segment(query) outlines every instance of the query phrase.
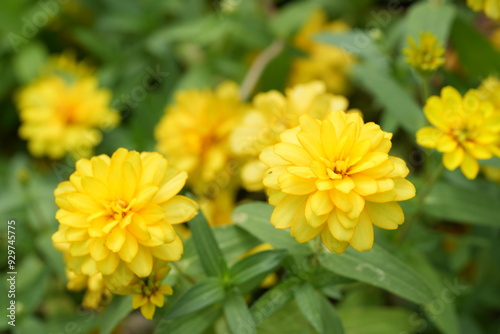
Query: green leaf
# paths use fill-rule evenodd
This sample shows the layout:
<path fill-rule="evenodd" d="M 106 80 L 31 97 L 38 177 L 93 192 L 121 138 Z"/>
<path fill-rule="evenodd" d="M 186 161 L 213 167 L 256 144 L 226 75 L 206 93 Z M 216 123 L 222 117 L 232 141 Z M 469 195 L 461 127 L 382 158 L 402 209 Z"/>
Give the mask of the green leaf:
<path fill-rule="evenodd" d="M 101 329 L 100 333 L 104 334 L 108 334 L 112 333 L 114 329 L 132 310 L 132 296 L 115 296 L 102 315 L 99 321 L 101 325 Z"/>
<path fill-rule="evenodd" d="M 286 256 L 286 252 L 281 250 L 270 250 L 257 253 L 244 258 L 236 263 L 230 268 L 229 273 L 230 278 L 229 283 L 232 285 L 238 286 L 241 292 L 244 293 L 250 292 L 254 288 L 269 274 L 275 270 L 280 264 L 283 259 Z"/>
<path fill-rule="evenodd" d="M 214 323 L 220 315 L 222 310 L 219 305 L 214 304 L 203 309 L 180 317 L 168 320 L 164 318 L 158 325 L 154 333 L 157 334 L 169 334 L 173 333 L 178 334 L 204 334 L 208 327 Z"/>
<path fill-rule="evenodd" d="M 424 200 L 424 204 L 423 209 L 425 213 L 437 218 L 464 223 L 492 226 L 500 227 L 500 222 L 498 218 L 498 192 L 496 195 L 477 189 L 461 187 L 443 182 L 437 182 Z"/>
<path fill-rule="evenodd" d="M 201 211 L 200 211 L 197 216 L 192 219 L 188 224 L 192 233 L 192 237 L 202 265 L 207 275 L 212 276 L 224 277 L 227 273 L 227 265 L 220 249 L 218 246 L 212 231 L 206 219 Z"/>
<path fill-rule="evenodd" d="M 341 318 L 346 333 L 353 334 L 369 334 L 408 333 L 412 333 L 417 329 L 422 328 L 422 322 L 425 324 L 425 320 L 419 319 L 417 313 L 413 313 L 408 310 L 401 307 L 360 307 L 358 308 L 339 308 L 338 312 Z"/>
<path fill-rule="evenodd" d="M 409 134 L 413 135 L 422 127 L 426 124 L 424 116 L 420 106 L 414 100 L 406 90 L 387 73 L 385 71 L 381 71 L 379 67 L 369 63 L 363 63 L 353 67 L 354 75 L 357 81 L 374 96 L 377 101 L 384 107 L 387 112 L 391 114 L 396 118 L 398 122 Z"/>
<path fill-rule="evenodd" d="M 20 50 L 13 59 L 13 64 L 14 72 L 18 80 L 23 83 L 27 83 L 33 79 L 36 78 L 39 73 L 42 66 L 46 61 L 48 54 L 46 47 L 42 44 L 38 42 L 32 42 L 20 49 Z"/>
<path fill-rule="evenodd" d="M 270 317 L 266 319 L 263 323 L 259 325 L 257 329 L 259 334 L 274 334 L 278 333 L 295 334 L 316 334 L 318 333 L 310 324 L 300 311 L 295 300 L 291 300 Z"/>
<path fill-rule="evenodd" d="M 225 318 L 233 334 L 249 334 L 256 333 L 254 320 L 241 293 L 236 289 L 230 289 L 227 293 L 226 298 L 224 302 L 223 307 Z"/>
<path fill-rule="evenodd" d="M 270 224 L 270 218 L 274 207 L 264 202 L 253 202 L 241 205 L 234 210 L 232 218 L 237 225 L 264 242 L 271 244 L 275 249 L 286 249 L 291 255 L 307 255 L 313 252 L 307 244 L 299 244 L 287 231 L 276 229 Z"/>
<path fill-rule="evenodd" d="M 219 278 L 210 277 L 202 281 L 197 283 L 188 290 L 176 301 L 165 315 L 165 319 L 173 319 L 199 310 L 222 300 L 225 294 L 223 285 Z"/>
<path fill-rule="evenodd" d="M 324 333 L 339 334 L 343 333 L 343 328 L 335 309 L 325 297 L 319 294 L 313 286 L 309 283 L 305 281 L 295 292 L 296 301 L 301 311 L 318 333 Z"/>
<path fill-rule="evenodd" d="M 500 169 L 500 158 L 496 157 L 493 157 L 493 158 L 486 160 L 484 160 L 480 161 L 480 164 L 486 166 L 499 167 Z"/>
<path fill-rule="evenodd" d="M 293 291 L 300 285 L 300 279 L 295 276 L 280 283 L 262 295 L 251 307 L 250 311 L 257 325 L 263 322 L 273 314 L 278 311 L 288 303 L 293 297 Z"/>
<path fill-rule="evenodd" d="M 407 30 L 406 32 L 407 36 L 411 36 L 416 41 L 418 41 L 420 32 L 432 32 L 445 47 L 448 39 L 452 23 L 455 16 L 455 8 L 453 5 L 443 2 L 421 1 L 410 7 L 406 18 Z"/>
<path fill-rule="evenodd" d="M 451 42 L 458 55 L 460 62 L 464 69 L 469 75 L 483 77 L 499 73 L 500 65 L 500 53 L 494 49 L 493 45 L 486 39 L 484 35 L 462 17 L 457 17 L 452 27 Z"/>
<path fill-rule="evenodd" d="M 277 37 L 286 38 L 297 32 L 305 23 L 313 11 L 318 5 L 317 3 L 310 1 L 305 1 L 301 2 L 293 2 L 289 4 L 272 16 L 270 23 L 271 28 Z"/>
<path fill-rule="evenodd" d="M 216 240 L 227 262 L 228 263 L 233 262 L 251 249 L 261 244 L 261 241 L 238 226 L 236 225 L 227 225 L 223 226 L 217 226 L 212 229 Z"/>
<path fill-rule="evenodd" d="M 323 267 L 330 271 L 339 275 L 355 279 L 381 288 L 418 304 L 425 304 L 433 300 L 434 296 L 427 283 L 410 267 L 378 245 L 375 245 L 371 250 L 363 252 L 359 252 L 349 248 L 342 254 L 338 255 L 334 253 L 324 253 L 320 255 L 320 262 Z"/>

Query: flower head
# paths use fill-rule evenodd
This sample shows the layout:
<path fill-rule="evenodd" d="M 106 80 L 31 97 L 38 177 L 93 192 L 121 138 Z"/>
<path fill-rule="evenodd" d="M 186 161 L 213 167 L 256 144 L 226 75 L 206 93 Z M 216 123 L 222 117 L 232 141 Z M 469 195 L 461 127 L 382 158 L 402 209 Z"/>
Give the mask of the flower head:
<path fill-rule="evenodd" d="M 496 109 L 500 111 L 500 81 L 497 77 L 490 76 L 483 81 L 478 89 L 478 95 L 481 100 L 489 101 L 493 104 Z"/>
<path fill-rule="evenodd" d="M 176 94 L 174 103 L 165 109 L 165 114 L 155 129 L 155 136 L 158 142 L 157 149 L 179 168 L 188 172 L 189 176 L 188 183 L 198 196 L 206 199 L 205 203 L 215 212 L 226 209 L 220 208 L 213 208 L 218 202 L 207 203 L 223 192 L 230 192 L 232 199 L 236 189 L 231 178 L 226 177 L 232 173 L 234 156 L 229 150 L 229 136 L 232 129 L 240 120 L 246 108 L 239 98 L 237 85 L 228 82 L 219 85 L 215 91 L 205 90 L 192 90 L 182 91 Z M 218 216 L 208 216 L 210 223 L 214 225 L 221 223 L 229 223 L 229 213 L 223 215 L 227 220 Z M 230 182 L 218 182 L 221 178 Z"/>
<path fill-rule="evenodd" d="M 312 115 L 318 118 L 323 118 L 330 110 L 347 110 L 348 102 L 345 97 L 333 95 L 326 92 L 326 87 L 322 82 L 317 81 L 296 86 L 287 90 L 285 96 L 277 91 L 257 94 L 253 101 L 252 108 L 234 130 L 231 136 L 231 148 L 236 155 L 246 161 L 241 174 L 243 185 L 248 191 L 257 191 L 263 189 L 262 179 L 267 168 L 258 158 L 261 151 L 266 147 L 279 142 L 279 135 L 284 131 L 299 125 L 299 119 L 301 115 L 306 114 Z"/>
<path fill-rule="evenodd" d="M 178 260 L 183 252 L 183 246 L 172 225 L 187 221 L 197 214 L 198 205 L 193 200 L 176 194 L 183 188 L 187 177 L 186 172 L 176 172 L 160 154 L 149 152 L 140 153 L 120 148 L 112 156 L 102 155 L 87 159 L 81 159 L 76 164 L 76 171 L 70 177 L 69 181 L 61 182 L 55 191 L 56 204 L 60 207 L 56 214 L 56 219 L 60 222 L 59 229 L 52 238 L 57 248 L 66 252 L 68 269 L 76 274 L 93 275 L 101 273 L 110 290 L 127 285 L 136 277 L 148 277 L 153 269 L 153 260 L 174 261 Z"/>
<path fill-rule="evenodd" d="M 374 123 L 364 123 L 359 113 L 346 113 L 342 111 L 331 111 L 323 121 L 306 114 L 300 117 L 300 125 L 281 134 L 279 143 L 266 148 L 259 157 L 269 167 L 264 178 L 264 185 L 268 188 L 269 202 L 276 206 L 271 217 L 271 222 L 276 228 L 285 229 L 290 228 L 291 235 L 300 243 L 306 242 L 321 234 L 322 242 L 331 250 L 341 254 L 349 245 L 359 251 L 369 250 L 372 246 L 374 239 L 373 225 L 386 229 L 396 229 L 404 220 L 403 212 L 397 201 L 407 200 L 415 196 L 415 187 L 405 178 L 409 171 L 402 159 L 388 155 L 391 145 L 391 134 L 383 131 Z"/>
<path fill-rule="evenodd" d="M 467 4 L 469 7 L 475 11 L 483 11 L 488 17 L 493 19 L 495 20 L 499 20 L 500 18 L 500 0 L 467 0 Z"/>
<path fill-rule="evenodd" d="M 403 52 L 407 57 L 405 61 L 416 69 L 422 72 L 432 72 L 445 63 L 444 55 L 445 51 L 442 46 L 442 43 L 438 42 L 437 37 L 430 32 L 420 32 L 420 38 L 418 46 L 414 40 L 410 35 L 408 38 L 409 47 L 403 50 Z"/>
<path fill-rule="evenodd" d="M 354 57 L 338 47 L 313 41 L 314 35 L 323 32 L 342 32 L 351 28 L 348 25 L 341 21 L 328 22 L 327 15 L 324 11 L 319 10 L 314 12 L 301 30 L 296 36 L 294 40 L 294 45 L 300 50 L 308 54 L 304 57 L 298 58 L 293 62 L 289 82 L 290 86 L 309 82 L 315 80 L 319 80 L 324 82 L 328 91 L 338 94 L 344 94 L 349 90 L 348 74 L 351 64 L 354 60 Z"/>
<path fill-rule="evenodd" d="M 500 156 L 500 113 L 490 101 L 482 100 L 476 90 L 470 90 L 463 96 L 454 88 L 449 86 L 442 89 L 441 96 L 433 96 L 428 99 L 424 107 L 424 112 L 428 120 L 433 126 L 421 128 L 417 133 L 417 141 L 419 145 L 429 148 L 434 148 L 443 153 L 443 164 L 448 170 L 453 170 L 460 166 L 462 171 L 467 178 L 474 179 L 479 171 L 479 165 L 477 159 L 488 159 L 495 155 Z"/>
<path fill-rule="evenodd" d="M 108 129 L 117 125 L 119 121 L 119 116 L 117 112 L 109 107 L 111 95 L 108 90 L 98 88 L 97 79 L 84 67 L 72 62 L 71 58 L 59 57 L 48 66 L 44 76 L 21 90 L 16 100 L 22 125 L 18 131 L 21 138 L 28 140 L 28 148 L 31 154 L 38 157 L 47 156 L 53 159 L 61 158 L 68 152 L 77 158 L 91 156 L 93 147 L 100 143 L 102 137 L 100 129 Z"/>

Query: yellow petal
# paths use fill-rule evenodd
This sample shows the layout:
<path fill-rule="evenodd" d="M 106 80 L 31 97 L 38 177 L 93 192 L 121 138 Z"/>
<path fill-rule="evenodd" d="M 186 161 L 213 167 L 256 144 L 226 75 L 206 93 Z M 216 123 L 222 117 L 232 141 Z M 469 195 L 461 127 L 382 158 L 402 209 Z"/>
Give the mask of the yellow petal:
<path fill-rule="evenodd" d="M 88 256 L 84 258 L 84 259 L 81 266 L 81 272 L 86 275 L 94 275 L 96 272 L 97 274 L 97 268 L 96 261 L 89 256 Z"/>
<path fill-rule="evenodd" d="M 351 179 L 354 183 L 354 191 L 360 195 L 365 196 L 373 194 L 378 191 L 378 188 L 376 180 L 365 175 L 361 174 L 353 174 L 355 175 L 350 175 Z"/>
<path fill-rule="evenodd" d="M 88 239 L 82 241 L 71 243 L 70 248 L 70 252 L 71 256 L 77 257 L 89 254 L 90 250 L 90 245 L 91 241 L 92 240 Z"/>
<path fill-rule="evenodd" d="M 117 268 L 120 261 L 119 257 L 115 254 L 110 252 L 106 258 L 104 260 L 97 262 L 97 266 L 100 272 L 104 275 L 110 275 L 114 273 Z"/>
<path fill-rule="evenodd" d="M 265 164 L 270 167 L 281 166 L 286 165 L 290 165 L 290 163 L 282 158 L 274 152 L 274 146 L 269 146 L 265 148 L 264 148 L 259 157 L 261 161 Z"/>
<path fill-rule="evenodd" d="M 124 181 L 122 183 L 122 198 L 128 203 L 134 198 L 135 194 L 137 188 L 138 178 L 131 163 L 129 161 L 125 161 L 122 167 L 122 177 Z"/>
<path fill-rule="evenodd" d="M 394 190 L 396 191 L 397 195 L 395 199 L 395 201 L 402 201 L 410 199 L 414 197 L 416 193 L 416 190 L 414 185 L 409 181 L 403 178 L 395 178 L 394 181 Z"/>
<path fill-rule="evenodd" d="M 103 182 L 96 178 L 90 177 L 83 177 L 82 180 L 82 186 L 84 191 L 96 201 L 100 201 L 105 200 L 109 198 L 109 192 L 107 187 Z"/>
<path fill-rule="evenodd" d="M 119 251 L 118 254 L 120 258 L 121 259 L 126 262 L 131 262 L 134 257 L 136 256 L 138 249 L 138 243 L 135 237 L 130 234 L 131 233 L 126 233 L 125 236 L 125 241 L 123 245 Z"/>
<path fill-rule="evenodd" d="M 125 241 L 125 232 L 121 227 L 117 226 L 115 226 L 111 231 L 111 232 L 108 236 L 106 242 L 106 247 L 112 251 L 114 252 L 118 252 L 121 248 L 123 245 Z"/>
<path fill-rule="evenodd" d="M 165 299 L 164 295 L 158 292 L 157 292 L 152 295 L 151 295 L 149 299 L 151 303 L 152 303 L 158 307 L 162 307 L 164 304 L 164 299 Z"/>
<path fill-rule="evenodd" d="M 79 211 L 85 213 L 93 213 L 97 211 L 100 211 L 104 208 L 101 205 L 89 196 L 82 193 L 70 193 L 65 195 L 61 195 L 61 197 L 66 199 L 76 211 Z"/>
<path fill-rule="evenodd" d="M 156 194 L 152 200 L 154 203 L 161 204 L 167 201 L 179 193 L 180 190 L 185 186 L 186 180 L 188 176 L 186 172 L 181 172 L 175 176 L 163 185 L 161 187 Z"/>
<path fill-rule="evenodd" d="M 148 298 L 144 296 L 141 294 L 136 294 L 138 295 L 134 295 L 132 301 L 132 306 L 135 310 L 136 309 L 144 305 L 148 302 Z"/>
<path fill-rule="evenodd" d="M 373 224 L 381 228 L 390 230 L 399 228 L 397 227 L 404 222 L 404 214 L 400 206 L 397 202 L 379 203 L 366 202 L 365 204 L 366 212 L 371 220 Z"/>
<path fill-rule="evenodd" d="M 282 158 L 287 161 L 297 166 L 309 166 L 312 160 L 312 158 L 303 147 L 297 145 L 286 143 L 279 143 L 274 146 L 274 152 Z"/>
<path fill-rule="evenodd" d="M 104 155 L 100 155 L 100 156 L 93 157 L 91 160 L 92 170 L 92 175 L 96 178 L 103 182 L 107 182 L 107 178 L 109 171 L 109 166 L 110 160 L 108 156 Z"/>
<path fill-rule="evenodd" d="M 312 239 L 318 235 L 323 229 L 323 225 L 319 227 L 315 228 L 311 227 L 307 222 L 305 215 L 305 203 L 299 207 L 296 213 L 292 222 L 290 233 L 299 243 L 303 243 L 308 241 Z"/>
<path fill-rule="evenodd" d="M 301 207 L 304 202 L 307 198 L 306 196 L 302 196 L 286 195 L 279 203 L 275 208 L 271 216 L 270 221 L 275 228 L 282 229 L 290 228 L 293 219 L 299 207 Z"/>
<path fill-rule="evenodd" d="M 391 190 L 374 194 L 373 195 L 365 196 L 365 199 L 367 202 L 384 203 L 395 201 L 397 197 L 397 192 L 393 189 L 391 189 Z"/>
<path fill-rule="evenodd" d="M 355 185 L 352 179 L 348 176 L 344 176 L 342 179 L 338 180 L 335 181 L 335 188 L 340 191 L 346 194 L 350 192 L 354 187 Z"/>
<path fill-rule="evenodd" d="M 93 238 L 90 245 L 90 253 L 92 257 L 93 258 L 97 261 L 101 261 L 107 257 L 108 256 L 110 251 L 108 249 L 105 245 L 106 238 L 104 237 L 100 237 L 102 238 Z"/>
<path fill-rule="evenodd" d="M 178 236 L 177 236 L 173 242 L 159 246 L 151 248 L 151 251 L 154 257 L 167 261 L 176 261 L 180 259 L 183 252 L 183 246 L 182 242 Z"/>
<path fill-rule="evenodd" d="M 344 212 L 340 210 L 336 210 L 336 214 L 338 219 L 341 223 L 346 229 L 354 229 L 358 221 L 359 217 L 351 218 Z"/>
<path fill-rule="evenodd" d="M 445 167 L 449 170 L 453 170 L 455 169 L 462 164 L 464 157 L 464 153 L 463 149 L 459 147 L 455 150 L 448 152 L 444 153 L 443 158 L 443 163 Z"/>
<path fill-rule="evenodd" d="M 329 193 L 332 201 L 336 207 L 345 212 L 349 212 L 353 209 L 353 205 L 349 200 L 348 196 L 344 193 L 339 191 L 331 191 Z"/>
<path fill-rule="evenodd" d="M 308 167 L 289 166 L 287 167 L 286 168 L 287 172 L 293 175 L 303 178 L 316 178 L 316 174 Z"/>
<path fill-rule="evenodd" d="M 461 169 L 464 175 L 469 179 L 475 179 L 478 173 L 479 169 L 479 165 L 476 159 L 471 156 L 472 155 L 466 154 L 465 153 L 464 158 L 461 167 Z"/>
<path fill-rule="evenodd" d="M 312 211 L 310 198 L 309 196 L 309 200 L 306 203 L 305 210 L 305 214 L 306 220 L 309 225 L 314 228 L 318 227 L 324 224 L 325 223 L 327 218 L 328 218 L 328 214 L 318 215 L 317 215 Z"/>
<path fill-rule="evenodd" d="M 151 303 L 149 302 L 142 306 L 141 305 L 141 309 L 140 309 L 143 316 L 147 319 L 152 320 L 155 313 L 155 309 L 156 307 Z"/>
<path fill-rule="evenodd" d="M 416 134 L 417 140 L 418 145 L 428 148 L 436 148 L 437 144 L 437 143 L 442 136 L 444 136 L 443 132 L 438 129 L 434 127 L 425 127 L 419 130 L 418 130 Z"/>
<path fill-rule="evenodd" d="M 313 213 L 318 216 L 326 214 L 330 212 L 333 208 L 334 207 L 332 202 L 328 191 L 317 191 L 311 196 L 309 200 L 311 204 L 311 208 Z"/>
<path fill-rule="evenodd" d="M 339 241 L 349 241 L 351 238 L 354 232 L 354 228 L 348 229 L 346 229 L 342 223 L 340 221 L 335 211 L 334 213 L 330 214 L 330 215 L 327 221 L 328 225 L 328 228 L 333 237 Z"/>
<path fill-rule="evenodd" d="M 71 242 L 78 241 L 82 241 L 88 239 L 89 237 L 87 229 L 69 227 L 66 229 L 66 233 L 65 235 L 67 240 Z"/>
<path fill-rule="evenodd" d="M 309 154 L 312 157 L 317 160 L 318 160 L 325 156 L 325 153 L 323 152 L 321 144 L 317 137 L 313 137 L 318 135 L 317 134 L 313 135 L 300 131 L 297 135 L 297 137 L 301 144 Z"/>
<path fill-rule="evenodd" d="M 372 223 L 369 218 L 367 214 L 364 212 L 360 215 L 359 220 L 353 235 L 350 241 L 350 246 L 359 251 L 365 251 L 370 249 L 373 247 L 374 239 L 374 232 Z"/>
<path fill-rule="evenodd" d="M 288 194 L 295 195 L 306 195 L 316 190 L 316 187 L 314 181 L 309 179 L 305 179 L 289 174 L 283 174 L 278 180 L 281 191 Z"/>
<path fill-rule="evenodd" d="M 155 224 L 164 220 L 166 215 L 165 211 L 166 210 L 159 206 L 160 205 L 149 203 L 151 204 L 148 204 L 141 210 L 136 214 L 133 216 L 140 216 L 148 225 L 153 224 Z"/>
<path fill-rule="evenodd" d="M 330 232 L 330 230 L 325 228 L 321 234 L 321 238 L 326 247 L 331 251 L 336 253 L 339 254 L 343 253 L 347 248 L 349 244 L 348 242 L 342 242 L 334 238 Z"/>
<path fill-rule="evenodd" d="M 276 167 L 272 167 L 267 170 L 264 175 L 263 184 L 265 186 L 272 189 L 276 190 L 280 190 L 280 186 L 279 185 L 278 180 L 281 175 L 286 172 L 287 167 L 282 166 L 278 166 Z"/>
<path fill-rule="evenodd" d="M 456 149 L 458 144 L 454 138 L 453 138 L 448 135 L 444 135 L 438 138 L 436 145 L 436 149 L 441 152 L 450 152 Z"/>
<path fill-rule="evenodd" d="M 350 192 L 347 196 L 349 201 L 352 205 L 352 210 L 348 211 L 347 214 L 349 218 L 354 219 L 358 217 L 364 208 L 365 201 L 363 197 L 359 196 L 358 194 L 354 192 Z"/>
<path fill-rule="evenodd" d="M 199 207 L 197 202 L 187 197 L 178 195 L 179 196 L 175 196 L 162 205 L 162 206 L 165 211 L 165 218 L 168 223 L 173 224 L 177 224 L 181 223 L 186 222 L 192 219 L 198 212 Z"/>
<path fill-rule="evenodd" d="M 153 264 L 153 258 L 150 249 L 139 245 L 137 253 L 133 260 L 129 263 L 127 263 L 128 268 L 133 272 L 139 277 L 146 277 L 150 275 L 152 270 Z"/>

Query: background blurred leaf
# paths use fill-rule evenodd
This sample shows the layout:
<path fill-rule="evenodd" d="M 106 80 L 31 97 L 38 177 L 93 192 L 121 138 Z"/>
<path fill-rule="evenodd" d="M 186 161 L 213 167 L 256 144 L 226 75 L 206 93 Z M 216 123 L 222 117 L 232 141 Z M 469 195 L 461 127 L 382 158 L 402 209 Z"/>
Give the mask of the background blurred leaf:
<path fill-rule="evenodd" d="M 226 298 L 224 301 L 223 308 L 226 320 L 233 334 L 238 334 L 242 333 L 249 334 L 256 333 L 255 327 L 255 323 L 251 314 L 243 297 L 238 289 L 229 289 L 227 292 Z"/>
<path fill-rule="evenodd" d="M 406 15 L 406 32 L 407 36 L 411 36 L 417 43 L 420 39 L 419 36 L 420 32 L 432 32 L 442 44 L 445 49 L 455 14 L 455 7 L 449 3 L 428 1 L 421 1 L 411 6 Z"/>
<path fill-rule="evenodd" d="M 401 307 L 360 307 L 358 308 L 347 308 L 338 310 L 340 316 L 346 332 L 350 334 L 377 334 L 400 333 L 413 333 L 420 329 L 420 325 L 410 311 Z"/>
<path fill-rule="evenodd" d="M 214 304 L 198 311 L 176 318 L 167 320 L 163 319 L 156 328 L 154 333 L 157 334 L 173 333 L 178 334 L 204 334 L 208 327 L 212 325 L 220 315 L 222 312 L 220 305 Z"/>

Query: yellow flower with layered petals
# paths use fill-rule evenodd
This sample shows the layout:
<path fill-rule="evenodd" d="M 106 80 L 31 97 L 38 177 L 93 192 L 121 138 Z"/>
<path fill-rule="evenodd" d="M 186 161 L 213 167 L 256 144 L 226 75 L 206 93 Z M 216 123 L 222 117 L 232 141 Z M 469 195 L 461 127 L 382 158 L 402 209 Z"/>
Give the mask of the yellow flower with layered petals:
<path fill-rule="evenodd" d="M 490 101 L 481 99 L 479 93 L 475 90 L 470 90 L 463 96 L 454 88 L 449 86 L 442 89 L 441 96 L 433 96 L 428 99 L 424 107 L 424 112 L 428 120 L 433 126 L 421 128 L 417 133 L 417 141 L 419 145 L 429 148 L 434 148 L 443 153 L 443 164 L 448 170 L 453 170 L 460 166 L 463 173 L 468 179 L 475 179 L 479 170 L 478 159 L 490 159 L 493 155 L 500 156 L 500 113 Z"/>
<path fill-rule="evenodd" d="M 382 131 L 379 126 L 371 122 L 365 124 L 359 113 L 346 113 L 342 111 L 332 111 L 321 121 L 307 114 L 301 117 L 299 126 L 281 133 L 280 142 L 265 149 L 259 157 L 269 167 L 264 178 L 264 185 L 268 188 L 269 201 L 275 208 L 271 217 L 271 223 L 278 229 L 289 229 L 292 236 L 300 243 L 307 242 L 319 235 L 328 249 L 341 254 L 349 245 L 359 251 L 364 251 L 372 248 L 374 240 L 373 225 L 386 229 L 397 229 L 404 220 L 404 214 L 398 202 L 414 197 L 415 191 L 414 185 L 405 179 L 409 171 L 402 159 L 389 155 L 392 134 Z"/>
<path fill-rule="evenodd" d="M 348 25 L 341 21 L 328 22 L 326 11 L 316 10 L 311 16 L 304 26 L 294 39 L 294 45 L 300 50 L 306 53 L 307 56 L 296 59 L 292 64 L 291 72 L 289 80 L 290 86 L 309 82 L 315 80 L 322 80 L 326 85 L 328 91 L 337 94 L 345 94 L 349 89 L 348 74 L 351 66 L 355 59 L 353 55 L 338 47 L 331 45 L 319 43 L 313 40 L 315 34 L 326 32 L 341 32 L 351 29 Z"/>
<path fill-rule="evenodd" d="M 60 159 L 68 152 L 77 158 L 90 156 L 94 147 L 101 142 L 102 135 L 100 130 L 114 128 L 119 122 L 119 114 L 108 106 L 112 97 L 109 91 L 98 87 L 97 79 L 83 67 L 71 62 L 71 58 L 60 57 L 55 60 L 53 64 L 49 65 L 45 75 L 33 83 L 23 88 L 19 93 L 16 100 L 20 115 L 21 125 L 19 132 L 20 137 L 28 141 L 28 148 L 31 154 L 37 157 L 47 156 L 53 159 Z"/>
<path fill-rule="evenodd" d="M 224 194 L 234 199 L 236 190 L 235 179 L 233 174 L 234 157 L 229 148 L 229 136 L 232 130 L 242 117 L 246 107 L 240 100 L 238 86 L 233 83 L 227 82 L 218 86 L 215 91 L 207 90 L 191 90 L 181 91 L 176 94 L 174 103 L 166 108 L 165 114 L 155 129 L 155 136 L 157 140 L 157 150 L 164 155 L 179 168 L 188 172 L 189 176 L 188 184 L 194 191 L 199 198 L 206 199 L 202 202 L 209 207 L 212 212 L 226 212 L 222 216 L 229 217 L 235 203 L 228 206 L 226 202 L 216 200 L 217 194 Z M 231 222 L 222 219 L 217 215 L 206 215 L 212 226 Z"/>
<path fill-rule="evenodd" d="M 467 4 L 469 7 L 475 11 L 483 11 L 488 17 L 493 19 L 495 20 L 499 20 L 500 18 L 500 0 L 467 0 Z"/>
<path fill-rule="evenodd" d="M 259 155 L 264 148 L 279 141 L 279 135 L 284 131 L 299 125 L 299 117 L 305 113 L 321 119 L 331 110 L 347 110 L 348 102 L 345 97 L 331 94 L 326 92 L 326 86 L 320 80 L 310 83 L 296 86 L 287 90 L 285 95 L 276 91 L 272 91 L 256 95 L 251 108 L 242 121 L 234 130 L 230 139 L 232 151 L 245 162 L 242 168 L 241 175 L 243 186 L 250 191 L 258 191 L 264 188 L 262 181 L 266 167 L 259 159 Z"/>
<path fill-rule="evenodd" d="M 404 49 L 403 52 L 407 57 L 405 61 L 416 69 L 422 72 L 433 72 L 443 65 L 445 61 L 444 55 L 445 51 L 442 45 L 438 40 L 437 37 L 430 32 L 420 32 L 419 38 L 420 38 L 418 46 L 412 36 L 408 37 L 408 43 L 409 47 Z"/>
<path fill-rule="evenodd" d="M 57 249 L 67 249 L 67 268 L 76 274 L 93 275 L 98 273 L 102 274 L 106 284 L 112 292 L 118 287 L 127 285 L 136 277 L 147 277 L 152 273 L 153 260 L 174 261 L 179 260 L 183 251 L 183 246 L 172 225 L 186 222 L 196 215 L 198 208 L 197 203 L 186 197 L 177 195 L 187 180 L 187 172 L 178 172 L 169 165 L 166 159 L 157 153 L 149 152 L 140 153 L 120 148 L 112 156 L 102 155 L 77 161 L 76 170 L 70 177 L 69 181 L 61 182 L 55 190 L 56 204 L 60 207 L 55 216 L 60 223 L 59 229 L 52 237 Z"/>

